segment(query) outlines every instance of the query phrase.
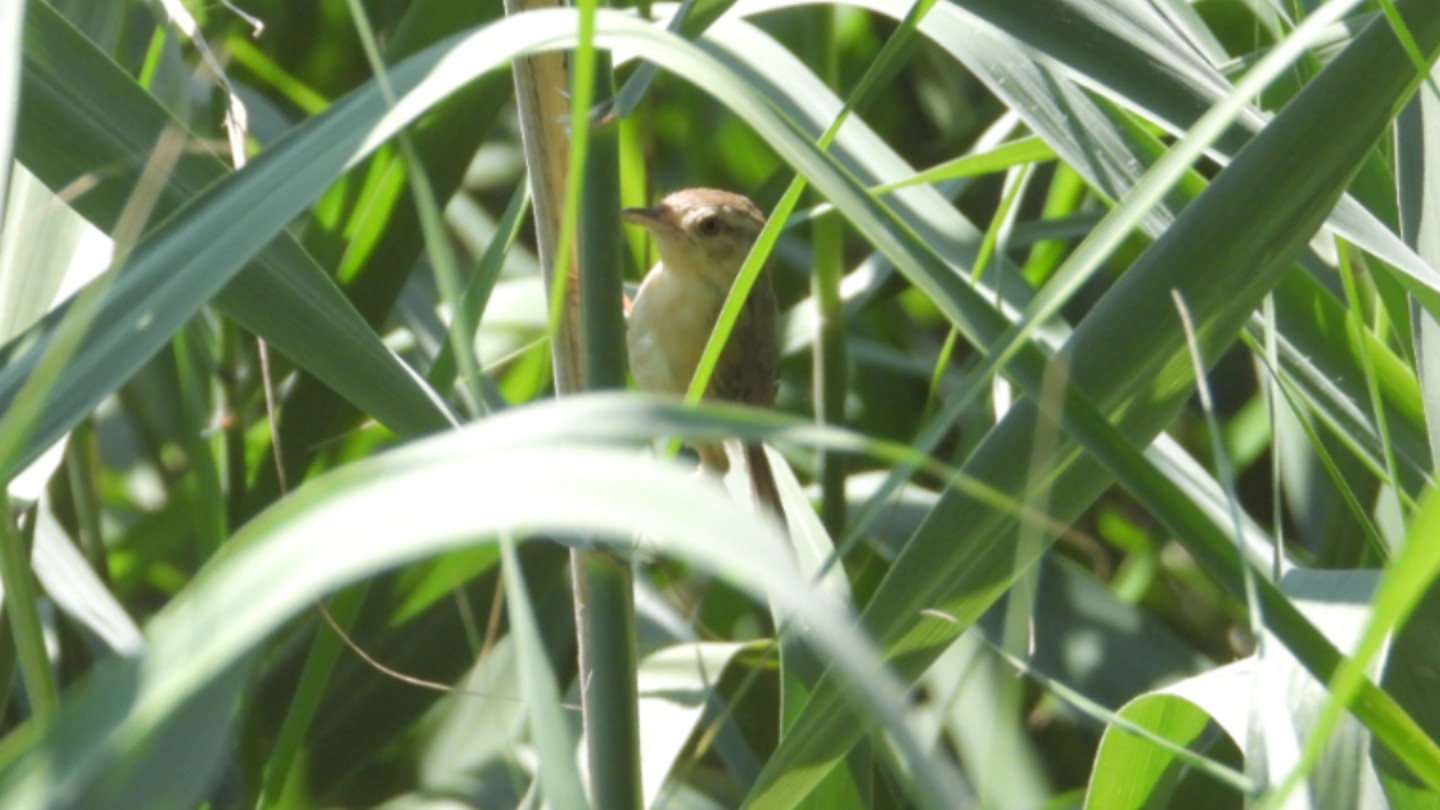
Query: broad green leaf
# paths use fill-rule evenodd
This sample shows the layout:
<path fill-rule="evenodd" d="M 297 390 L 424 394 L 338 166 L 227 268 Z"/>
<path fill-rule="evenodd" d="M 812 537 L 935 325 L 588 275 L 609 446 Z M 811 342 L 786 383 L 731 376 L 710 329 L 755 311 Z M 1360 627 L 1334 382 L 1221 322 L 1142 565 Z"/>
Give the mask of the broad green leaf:
<path fill-rule="evenodd" d="M 1106 730 L 1094 765 L 1085 803 L 1086 810 L 1189 806 L 1183 796 L 1176 795 L 1176 788 L 1187 767 L 1173 751 L 1123 729 L 1112 727 Z M 1252 674 L 1247 666 L 1229 665 L 1162 691 L 1139 697 L 1121 709 L 1119 716 L 1135 726 L 1144 729 L 1173 744 L 1203 755 L 1214 743 L 1213 715 L 1205 706 L 1212 705 L 1228 708 L 1227 699 L 1237 693 L 1248 694 Z M 1242 714 L 1238 723 L 1243 732 L 1244 723 Z"/>
<path fill-rule="evenodd" d="M 1248 761 L 1264 770 L 1256 784 L 1274 787 L 1297 765 L 1301 742 L 1307 739 L 1327 696 L 1327 688 L 1308 674 L 1283 648 L 1271 647 L 1262 659 L 1253 656 L 1137 698 L 1122 708 L 1117 717 L 1200 754 L 1215 744 L 1217 730 L 1224 733 Z M 1164 807 L 1184 803 L 1184 795 L 1174 793 L 1179 779 L 1186 774 L 1186 764 L 1173 752 L 1114 725 L 1105 731 L 1087 794 L 1086 809 Z M 1282 587 L 1338 646 L 1351 653 L 1370 614 L 1369 606 L 1378 578 L 1373 571 L 1295 571 L 1286 576 Z M 1318 808 L 1375 808 L 1385 806 L 1369 757 L 1369 735 L 1352 718 L 1327 749 L 1324 769 L 1310 783 L 1306 805 Z M 1250 729 L 1250 718 L 1259 718 L 1264 728 Z M 1268 740 L 1265 751 L 1256 751 L 1256 740 Z"/>

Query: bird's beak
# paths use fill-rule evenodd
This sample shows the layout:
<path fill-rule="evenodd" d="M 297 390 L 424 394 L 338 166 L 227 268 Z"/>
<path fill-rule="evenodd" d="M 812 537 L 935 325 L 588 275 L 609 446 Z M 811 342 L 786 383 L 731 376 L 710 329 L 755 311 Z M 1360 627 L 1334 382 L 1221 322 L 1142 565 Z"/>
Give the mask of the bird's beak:
<path fill-rule="evenodd" d="M 622 221 L 643 227 L 652 232 L 671 229 L 675 226 L 671 222 L 672 212 L 663 206 L 656 206 L 649 208 L 629 208 L 620 210 L 620 217 Z"/>
<path fill-rule="evenodd" d="M 654 208 L 628 208 L 620 210 L 620 217 L 622 221 L 632 224 L 644 227 L 648 227 L 655 223 L 659 218 L 659 211 Z"/>

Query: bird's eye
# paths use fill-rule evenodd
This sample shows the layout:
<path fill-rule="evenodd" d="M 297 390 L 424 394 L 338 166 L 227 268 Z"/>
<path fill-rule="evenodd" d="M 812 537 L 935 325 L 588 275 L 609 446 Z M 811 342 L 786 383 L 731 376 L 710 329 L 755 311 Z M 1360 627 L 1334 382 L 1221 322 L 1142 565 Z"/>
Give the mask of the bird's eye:
<path fill-rule="evenodd" d="M 721 229 L 721 223 L 718 217 L 712 216 L 701 219 L 696 226 L 702 235 L 712 236 L 718 234 Z"/>

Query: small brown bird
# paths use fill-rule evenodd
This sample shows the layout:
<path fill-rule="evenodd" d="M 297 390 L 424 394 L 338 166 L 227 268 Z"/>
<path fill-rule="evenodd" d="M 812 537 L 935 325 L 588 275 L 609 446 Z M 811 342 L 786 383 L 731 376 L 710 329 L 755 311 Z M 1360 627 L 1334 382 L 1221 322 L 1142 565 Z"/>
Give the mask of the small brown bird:
<path fill-rule="evenodd" d="M 720 190 L 697 188 L 673 192 L 652 208 L 622 210 L 622 220 L 646 228 L 654 237 L 661 261 L 647 274 L 636 296 L 627 327 L 629 365 L 638 385 L 647 391 L 683 396 L 688 388 L 727 295 L 765 221 L 759 209 L 747 197 Z M 742 310 L 707 388 L 706 397 L 762 407 L 774 405 L 778 385 L 778 345 L 776 335 L 776 303 L 767 270 L 762 271 Z M 745 457 L 752 489 L 759 501 L 785 522 L 784 513 L 766 453 L 759 443 L 745 443 Z M 729 469 L 729 460 L 722 444 L 697 445 L 703 465 L 722 474 Z"/>

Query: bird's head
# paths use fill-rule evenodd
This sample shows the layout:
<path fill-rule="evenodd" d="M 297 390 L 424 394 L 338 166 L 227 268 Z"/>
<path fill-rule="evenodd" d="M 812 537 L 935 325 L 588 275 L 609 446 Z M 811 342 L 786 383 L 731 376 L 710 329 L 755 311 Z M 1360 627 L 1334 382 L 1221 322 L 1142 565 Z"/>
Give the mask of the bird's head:
<path fill-rule="evenodd" d="M 672 192 L 654 207 L 625 209 L 620 213 L 623 221 L 646 228 L 655 239 L 661 262 L 670 271 L 701 276 L 721 285 L 728 285 L 734 280 L 765 222 L 764 217 L 754 203 L 744 196 L 715 189 L 697 188 Z"/>

